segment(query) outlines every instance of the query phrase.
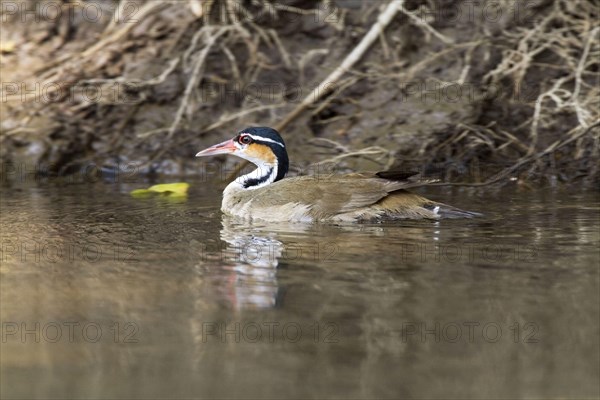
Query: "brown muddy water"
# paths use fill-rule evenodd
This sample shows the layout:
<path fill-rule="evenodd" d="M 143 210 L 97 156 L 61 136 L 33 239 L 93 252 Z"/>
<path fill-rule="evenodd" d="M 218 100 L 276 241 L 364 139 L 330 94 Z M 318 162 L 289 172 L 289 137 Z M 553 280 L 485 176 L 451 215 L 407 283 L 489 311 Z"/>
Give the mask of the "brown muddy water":
<path fill-rule="evenodd" d="M 133 199 L 127 192 L 147 184 L 61 184 L 40 182 L 2 187 L 1 342 L 1 398 L 274 398 L 595 398 L 599 396 L 599 197 L 597 192 L 576 193 L 565 190 L 476 190 L 431 188 L 423 194 L 487 216 L 474 220 L 397 222 L 392 224 L 344 226 L 329 225 L 245 224 L 222 217 L 219 209 L 221 188 L 205 182 L 193 182 L 188 199 Z"/>

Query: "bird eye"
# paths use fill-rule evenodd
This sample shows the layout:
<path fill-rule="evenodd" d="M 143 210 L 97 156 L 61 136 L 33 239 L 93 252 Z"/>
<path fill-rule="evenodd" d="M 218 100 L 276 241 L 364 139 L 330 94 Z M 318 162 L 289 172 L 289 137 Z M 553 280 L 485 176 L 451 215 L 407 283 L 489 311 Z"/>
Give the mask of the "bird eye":
<path fill-rule="evenodd" d="M 252 142 L 252 138 L 250 136 L 246 135 L 242 135 L 241 137 L 240 135 L 239 141 L 241 144 L 245 144 L 246 145 L 251 143 Z"/>

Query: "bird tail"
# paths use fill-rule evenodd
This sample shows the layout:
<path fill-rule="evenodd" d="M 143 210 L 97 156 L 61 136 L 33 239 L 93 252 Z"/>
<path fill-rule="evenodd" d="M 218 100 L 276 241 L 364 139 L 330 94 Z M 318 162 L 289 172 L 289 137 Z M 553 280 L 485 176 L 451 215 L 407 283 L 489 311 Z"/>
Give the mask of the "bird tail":
<path fill-rule="evenodd" d="M 463 210 L 441 203 L 435 203 L 428 207 L 441 218 L 447 219 L 458 218 L 468 218 L 483 217 L 484 215 L 480 213 L 469 211 Z"/>

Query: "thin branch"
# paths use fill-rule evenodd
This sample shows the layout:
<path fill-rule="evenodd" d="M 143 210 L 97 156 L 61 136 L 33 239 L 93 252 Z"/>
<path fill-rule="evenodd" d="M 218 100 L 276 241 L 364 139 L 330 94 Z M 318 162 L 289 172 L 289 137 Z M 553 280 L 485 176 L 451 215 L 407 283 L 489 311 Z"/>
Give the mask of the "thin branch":
<path fill-rule="evenodd" d="M 570 137 L 571 138 L 561 141 L 557 141 L 550 145 L 543 151 L 532 156 L 522 158 L 521 160 L 497 174 L 482 183 L 432 183 L 427 186 L 464 186 L 477 187 L 490 185 L 498 182 L 506 178 L 510 174 L 514 172 L 524 165 L 534 162 L 545 156 L 550 154 L 571 143 L 581 138 L 590 132 L 594 128 L 600 126 L 600 120 L 598 120 L 578 134 Z M 579 126 L 572 131 L 579 129 Z"/>
<path fill-rule="evenodd" d="M 333 72 L 328 76 L 293 110 L 277 125 L 277 129 L 281 130 L 297 117 L 307 108 L 333 89 L 335 84 L 341 77 L 345 73 L 353 67 L 355 63 L 359 61 L 374 42 L 401 9 L 405 0 L 392 0 L 380 15 L 375 23 L 361 41 Z"/>
<path fill-rule="evenodd" d="M 208 54 L 218 38 L 229 30 L 228 26 L 218 28 L 214 34 L 210 35 L 204 47 L 200 53 L 196 58 L 193 68 L 192 73 L 185 90 L 180 105 L 173 122 L 167 134 L 167 139 L 171 138 L 178 126 L 188 105 L 191 94 L 196 87 L 201 77 L 205 60 Z"/>

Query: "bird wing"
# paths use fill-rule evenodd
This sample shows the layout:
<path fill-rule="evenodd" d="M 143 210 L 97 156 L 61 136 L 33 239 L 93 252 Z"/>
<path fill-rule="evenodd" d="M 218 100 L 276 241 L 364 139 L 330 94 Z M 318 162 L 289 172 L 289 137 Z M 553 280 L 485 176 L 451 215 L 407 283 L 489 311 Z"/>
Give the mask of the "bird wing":
<path fill-rule="evenodd" d="M 345 174 L 347 175 L 311 176 L 304 176 L 284 179 L 264 188 L 253 196 L 255 202 L 265 207 L 275 207 L 293 203 L 300 204 L 309 208 L 312 215 L 319 218 L 327 218 L 338 214 L 350 212 L 375 204 L 392 192 L 412 187 L 421 186 L 428 183 L 423 181 L 401 180 L 391 180 L 380 178 L 371 174 Z"/>

